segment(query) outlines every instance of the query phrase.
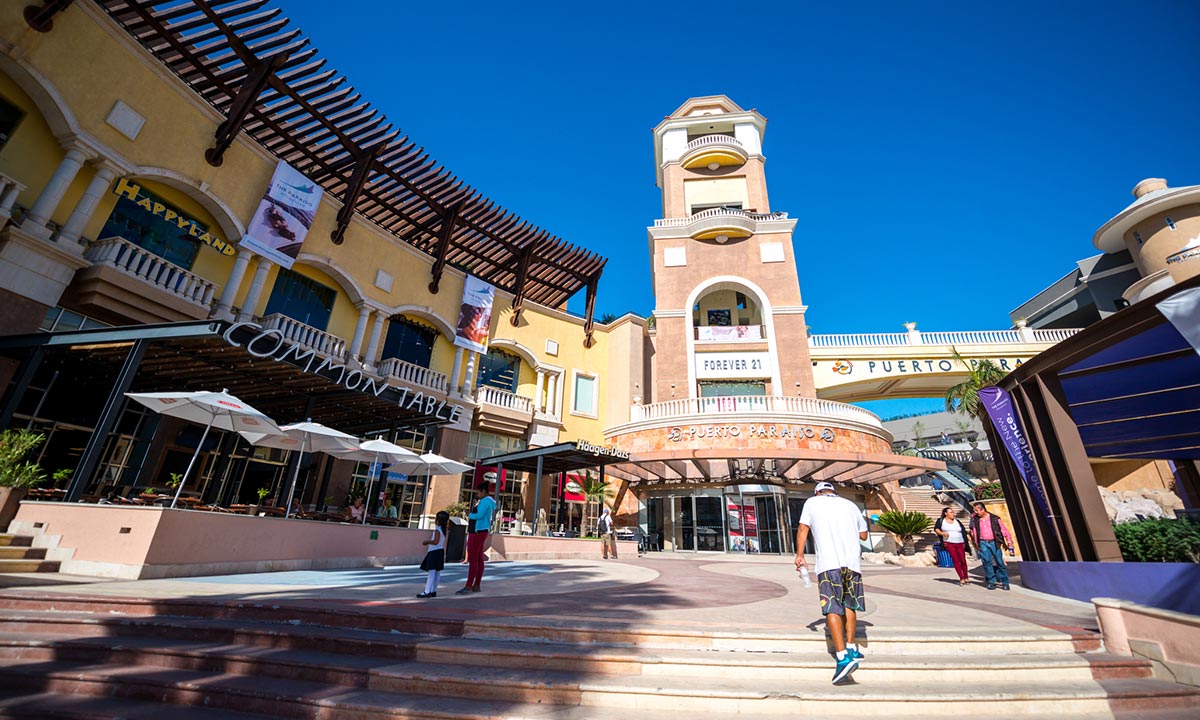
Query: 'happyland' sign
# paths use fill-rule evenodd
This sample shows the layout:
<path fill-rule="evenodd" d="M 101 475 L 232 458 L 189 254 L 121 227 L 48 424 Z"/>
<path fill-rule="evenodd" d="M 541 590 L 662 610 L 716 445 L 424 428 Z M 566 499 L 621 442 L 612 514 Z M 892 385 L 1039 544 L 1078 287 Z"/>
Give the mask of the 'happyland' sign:
<path fill-rule="evenodd" d="M 285 362 L 306 372 L 318 375 L 348 390 L 370 394 L 393 403 L 405 410 L 433 417 L 449 423 L 457 423 L 463 415 L 463 407 L 431 394 L 390 385 L 376 379 L 360 370 L 333 359 L 317 355 L 315 351 L 288 341 L 279 329 L 266 329 L 256 323 L 238 322 L 231 325 L 223 334 L 224 340 L 232 346 L 242 348 L 255 358 L 269 358 L 277 362 Z"/>

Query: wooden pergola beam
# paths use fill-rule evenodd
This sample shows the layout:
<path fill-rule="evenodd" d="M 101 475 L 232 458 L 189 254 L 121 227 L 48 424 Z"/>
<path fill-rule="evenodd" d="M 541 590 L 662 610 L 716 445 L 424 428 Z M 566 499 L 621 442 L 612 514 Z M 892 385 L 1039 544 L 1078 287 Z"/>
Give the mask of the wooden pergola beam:
<path fill-rule="evenodd" d="M 344 240 L 344 235 L 354 214 L 358 200 L 363 191 L 372 169 L 377 158 L 384 149 L 383 145 L 376 145 L 359 157 L 349 181 L 342 200 L 342 206 L 337 215 L 335 228 L 331 234 L 331 240 L 336 245 L 342 244 Z"/>

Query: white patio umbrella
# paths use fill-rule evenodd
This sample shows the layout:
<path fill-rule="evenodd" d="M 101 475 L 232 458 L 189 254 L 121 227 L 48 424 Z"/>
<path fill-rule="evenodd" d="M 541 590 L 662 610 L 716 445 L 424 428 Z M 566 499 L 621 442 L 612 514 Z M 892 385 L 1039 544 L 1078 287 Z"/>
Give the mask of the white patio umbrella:
<path fill-rule="evenodd" d="M 242 435 L 253 445 L 293 450 L 301 452 L 327 452 L 355 450 L 358 446 L 360 440 L 356 437 L 314 422 L 310 420 L 283 426 L 279 428 L 283 435 L 272 436 L 243 432 Z M 292 500 L 299 472 L 299 462 L 297 462 L 289 487 L 289 491 L 285 507 L 285 517 L 290 517 Z"/>
<path fill-rule="evenodd" d="M 396 462 L 389 466 L 387 470 L 410 475 L 425 476 L 423 491 L 423 497 L 428 498 L 429 475 L 453 475 L 473 470 L 473 466 L 454 461 L 434 453 L 427 453 L 415 458 Z"/>
<path fill-rule="evenodd" d="M 393 463 L 419 457 L 415 452 L 382 439 L 374 439 L 361 442 L 357 448 L 346 451 L 330 451 L 331 454 L 339 458 L 366 461 L 370 461 L 373 466 L 381 462 Z M 370 473 L 366 498 L 369 506 L 375 475 Z M 364 510 L 362 522 L 365 526 L 367 515 Z"/>
<path fill-rule="evenodd" d="M 231 395 L 224 388 L 222 391 L 131 393 L 126 393 L 127 397 L 159 413 L 205 425 L 205 429 L 172 500 L 170 508 L 174 508 L 210 430 L 214 427 L 244 433 L 254 433 L 263 438 L 282 436 L 282 431 L 271 418 Z"/>

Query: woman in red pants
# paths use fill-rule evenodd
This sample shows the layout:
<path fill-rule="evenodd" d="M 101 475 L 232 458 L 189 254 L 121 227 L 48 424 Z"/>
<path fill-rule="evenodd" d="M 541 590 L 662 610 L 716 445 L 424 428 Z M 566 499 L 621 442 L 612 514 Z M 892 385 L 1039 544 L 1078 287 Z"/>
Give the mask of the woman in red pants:
<path fill-rule="evenodd" d="M 961 521 L 957 519 L 957 510 L 952 507 L 947 507 L 942 510 L 941 518 L 935 524 L 935 533 L 941 538 L 943 545 L 950 555 L 960 581 L 960 586 L 966 585 L 968 581 L 966 558 L 967 544 L 966 545 L 967 533 Z"/>
<path fill-rule="evenodd" d="M 474 488 L 477 500 L 475 509 L 468 517 L 469 522 L 467 544 L 468 573 L 466 585 L 455 593 L 460 595 L 481 590 L 480 584 L 484 570 L 484 555 L 497 503 L 490 495 L 490 484 L 484 483 Z"/>

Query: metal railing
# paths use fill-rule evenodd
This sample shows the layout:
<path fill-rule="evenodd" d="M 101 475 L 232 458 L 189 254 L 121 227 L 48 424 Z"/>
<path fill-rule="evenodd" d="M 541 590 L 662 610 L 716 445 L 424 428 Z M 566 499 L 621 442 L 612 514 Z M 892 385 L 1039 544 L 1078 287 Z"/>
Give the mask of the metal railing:
<path fill-rule="evenodd" d="M 266 330 L 278 330 L 285 339 L 324 355 L 345 360 L 347 353 L 346 341 L 339 337 L 313 327 L 281 314 L 276 313 L 266 316 L 262 320 L 262 327 Z"/>
<path fill-rule="evenodd" d="M 215 284 L 120 237 L 109 237 L 91 243 L 84 253 L 84 257 L 95 265 L 111 266 L 122 273 L 138 279 L 204 308 L 211 306 L 215 290 Z"/>
<path fill-rule="evenodd" d="M 533 403 L 532 399 L 512 392 L 489 386 L 481 386 L 477 388 L 476 399 L 478 403 L 514 410 L 520 412 L 533 414 Z"/>
<path fill-rule="evenodd" d="M 863 424 L 882 430 L 882 423 L 876 415 L 856 406 L 822 399 L 784 396 L 727 396 L 717 397 L 684 398 L 645 405 L 631 406 L 631 421 L 686 419 L 701 415 L 716 415 L 740 413 L 795 415 L 814 418 L 839 419 Z"/>
<path fill-rule="evenodd" d="M 407 382 L 441 392 L 446 392 L 448 384 L 446 375 L 418 365 L 404 361 L 398 358 L 391 357 L 383 360 L 378 367 L 379 373 L 384 376 Z"/>

